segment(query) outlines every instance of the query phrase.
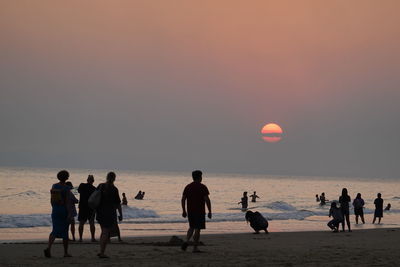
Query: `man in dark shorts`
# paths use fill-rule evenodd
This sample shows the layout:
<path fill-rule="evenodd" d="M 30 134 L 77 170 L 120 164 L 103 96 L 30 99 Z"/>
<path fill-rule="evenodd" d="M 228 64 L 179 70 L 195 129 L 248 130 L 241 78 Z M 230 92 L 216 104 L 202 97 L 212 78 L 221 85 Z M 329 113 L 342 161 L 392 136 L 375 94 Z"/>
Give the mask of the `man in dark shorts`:
<path fill-rule="evenodd" d="M 88 205 L 88 200 L 91 194 L 96 190 L 95 186 L 93 186 L 94 180 L 94 179 L 93 175 L 89 175 L 87 179 L 87 183 L 82 183 L 79 185 L 78 192 L 80 193 L 79 208 L 78 220 L 79 222 L 79 242 L 82 242 L 82 238 L 84 226 L 84 225 L 88 220 L 90 225 L 91 239 L 92 242 L 96 242 L 95 237 L 94 212 L 95 214 L 94 210 L 90 209 Z"/>
<path fill-rule="evenodd" d="M 200 170 L 192 171 L 193 182 L 187 185 L 184 189 L 181 202 L 182 208 L 182 215 L 184 218 L 188 217 L 189 224 L 189 228 L 187 232 L 187 237 L 186 242 L 183 243 L 181 248 L 185 251 L 187 249 L 188 243 L 192 236 L 194 240 L 194 245 L 193 252 L 200 252 L 198 245 L 200 237 L 200 233 L 201 229 L 205 229 L 205 204 L 207 205 L 208 211 L 208 218 L 212 218 L 211 206 L 211 202 L 209 198 L 209 193 L 208 189 L 205 185 L 201 183 L 202 179 L 202 173 Z M 186 209 L 186 201 L 187 203 L 187 212 Z"/>

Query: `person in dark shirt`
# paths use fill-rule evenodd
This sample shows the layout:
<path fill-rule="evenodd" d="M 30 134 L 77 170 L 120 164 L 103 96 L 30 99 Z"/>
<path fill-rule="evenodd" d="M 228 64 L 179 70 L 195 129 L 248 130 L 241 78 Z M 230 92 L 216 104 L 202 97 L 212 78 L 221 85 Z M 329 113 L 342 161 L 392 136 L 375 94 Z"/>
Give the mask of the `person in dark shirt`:
<path fill-rule="evenodd" d="M 255 233 L 258 234 L 260 230 L 264 230 L 267 235 L 268 233 L 268 229 L 267 231 L 268 226 L 268 222 L 266 218 L 264 217 L 258 212 L 247 211 L 245 217 L 246 221 L 249 222 L 250 222 L 250 226 L 254 229 Z"/>
<path fill-rule="evenodd" d="M 384 202 L 382 198 L 381 197 L 381 193 L 378 193 L 377 196 L 378 197 L 374 200 L 375 208 L 374 216 L 373 221 L 372 223 L 374 224 L 376 220 L 376 218 L 380 218 L 378 220 L 378 224 L 380 224 L 381 220 L 381 219 L 383 216 L 383 202 Z"/>
<path fill-rule="evenodd" d="M 342 212 L 340 208 L 337 208 L 337 206 L 336 202 L 332 202 L 331 205 L 331 207 L 329 211 L 329 218 L 332 217 L 334 218 L 332 220 L 328 222 L 327 226 L 333 230 L 333 232 L 337 233 L 338 231 L 339 224 L 343 222 L 343 216 Z"/>
<path fill-rule="evenodd" d="M 391 205 L 392 204 L 388 203 L 384 210 L 386 211 L 390 211 L 391 207 Z"/>
<path fill-rule="evenodd" d="M 322 192 L 319 199 L 320 199 L 320 204 L 321 206 L 326 204 L 326 200 L 327 201 L 325 197 L 325 193 L 323 192 Z"/>
<path fill-rule="evenodd" d="M 78 191 L 80 195 L 79 206 L 79 212 L 78 216 L 79 226 L 78 230 L 79 232 L 79 242 L 82 242 L 82 237 L 84 228 L 84 224 L 88 221 L 89 221 L 91 236 L 91 240 L 92 242 L 96 242 L 95 237 L 95 232 L 94 217 L 95 211 L 88 207 L 88 200 L 90 196 L 95 190 L 96 189 L 93 185 L 94 181 L 94 177 L 93 175 L 89 175 L 87 179 L 87 183 L 81 183 L 78 188 Z"/>
<path fill-rule="evenodd" d="M 242 205 L 242 210 L 247 210 L 248 206 L 248 199 L 247 192 L 243 192 L 243 197 L 242 197 L 240 202 L 237 203 L 240 204 Z"/>
<path fill-rule="evenodd" d="M 128 203 L 125 193 L 122 193 L 122 205 L 127 205 Z"/>
<path fill-rule="evenodd" d="M 344 219 L 342 222 L 342 230 L 344 233 L 345 229 L 345 220 L 346 222 L 348 227 L 348 231 L 351 232 L 350 222 L 349 213 L 349 202 L 351 202 L 351 199 L 349 195 L 348 196 L 348 192 L 347 188 L 343 188 L 342 190 L 342 194 L 339 198 L 340 208 L 342 212 Z"/>
<path fill-rule="evenodd" d="M 364 200 L 361 197 L 361 193 L 358 193 L 356 197 L 353 202 L 354 209 L 354 213 L 356 217 L 355 220 L 356 220 L 356 224 L 358 224 L 358 217 L 360 217 L 363 224 L 365 224 L 363 209 L 363 208 L 365 204 Z"/>
<path fill-rule="evenodd" d="M 212 218 L 211 206 L 211 202 L 209 198 L 209 193 L 208 188 L 202 183 L 202 172 L 198 170 L 192 171 L 193 182 L 187 185 L 184 190 L 181 201 L 182 209 L 182 215 L 184 218 L 188 217 L 189 224 L 189 228 L 187 232 L 187 237 L 186 241 L 181 245 L 182 250 L 186 251 L 189 242 L 192 236 L 194 240 L 194 245 L 193 252 L 200 252 L 198 245 L 200 237 L 200 233 L 201 229 L 205 229 L 205 204 L 207 205 L 208 211 L 208 218 Z M 186 203 L 187 205 L 187 211 L 186 208 Z"/>
<path fill-rule="evenodd" d="M 99 205 L 96 210 L 96 218 L 101 227 L 100 248 L 100 253 L 97 254 L 99 258 L 109 258 L 105 254 L 106 245 L 110 239 L 110 233 L 118 227 L 117 218 L 117 209 L 119 214 L 118 219 L 120 221 L 122 221 L 122 214 L 121 201 L 117 187 L 115 187 L 114 182 L 116 178 L 116 174 L 113 172 L 109 172 L 107 175 L 107 179 L 106 183 L 100 184 L 97 189 L 101 191 L 101 200 Z"/>

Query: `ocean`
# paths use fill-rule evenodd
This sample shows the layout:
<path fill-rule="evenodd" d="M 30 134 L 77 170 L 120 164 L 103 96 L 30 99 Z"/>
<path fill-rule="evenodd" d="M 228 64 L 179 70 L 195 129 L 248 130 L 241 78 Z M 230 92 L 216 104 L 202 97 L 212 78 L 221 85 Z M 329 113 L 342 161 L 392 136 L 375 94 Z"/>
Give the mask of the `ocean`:
<path fill-rule="evenodd" d="M 355 216 L 351 214 L 352 229 L 360 229 L 390 227 L 400 227 L 400 181 L 395 179 L 369 178 L 307 177 L 243 174 L 224 174 L 208 173 L 203 169 L 203 182 L 209 188 L 213 214 L 212 220 L 207 219 L 207 228 L 204 233 L 225 233 L 252 232 L 244 217 L 244 213 L 238 204 L 245 190 L 250 194 L 255 190 L 260 198 L 255 203 L 249 202 L 249 209 L 263 214 L 269 221 L 269 230 L 278 232 L 283 231 L 306 231 L 327 230 L 329 204 L 321 207 L 315 199 L 315 195 L 325 192 L 327 200 L 333 201 L 338 199 L 343 187 L 347 188 L 352 199 L 360 192 L 366 204 L 364 209 L 366 224 L 355 225 Z M 121 193 L 127 193 L 128 206 L 123 207 L 124 220 L 120 225 L 122 237 L 130 236 L 184 235 L 187 229 L 186 219 L 182 218 L 180 200 L 184 187 L 192 181 L 191 173 L 167 172 L 147 172 L 115 170 L 117 176 L 115 184 Z M 51 230 L 51 211 L 49 191 L 52 185 L 57 182 L 56 175 L 59 169 L 33 168 L 8 168 L 2 167 L 0 171 L 0 241 L 19 240 L 42 240 L 47 238 Z M 71 181 L 76 189 L 92 173 L 95 178 L 95 185 L 105 181 L 107 170 L 68 169 Z M 378 192 L 383 194 L 384 204 L 391 203 L 392 209 L 385 212 L 381 225 L 372 225 L 374 207 L 373 202 Z M 135 200 L 134 197 L 139 190 L 146 192 L 144 200 Z M 85 229 L 84 238 L 89 238 L 88 225 Z M 97 224 L 97 238 L 100 233 L 100 228 Z M 79 196 L 74 188 L 75 195 Z"/>

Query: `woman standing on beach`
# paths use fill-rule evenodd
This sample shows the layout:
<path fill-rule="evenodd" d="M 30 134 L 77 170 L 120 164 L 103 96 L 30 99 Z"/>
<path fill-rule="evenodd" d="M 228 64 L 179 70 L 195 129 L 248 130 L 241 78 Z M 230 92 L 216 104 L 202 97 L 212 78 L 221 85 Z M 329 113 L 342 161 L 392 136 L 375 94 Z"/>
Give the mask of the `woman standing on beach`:
<path fill-rule="evenodd" d="M 97 255 L 101 258 L 109 258 L 104 253 L 108 242 L 110 238 L 110 232 L 118 227 L 117 220 L 117 214 L 116 210 L 118 210 L 119 215 L 118 219 L 122 222 L 122 215 L 121 202 L 118 189 L 114 186 L 114 182 L 116 178 L 116 174 L 113 172 L 109 172 L 107 175 L 107 179 L 106 183 L 100 184 L 97 189 L 101 191 L 101 200 L 96 212 L 96 216 L 97 220 L 101 227 L 100 248 L 100 253 Z"/>
<path fill-rule="evenodd" d="M 340 207 L 343 215 L 344 219 L 342 222 L 342 231 L 345 231 L 345 221 L 346 221 L 348 228 L 349 232 L 351 232 L 350 222 L 349 215 L 349 202 L 351 202 L 351 199 L 349 195 L 348 194 L 347 188 L 343 188 L 342 190 L 342 194 L 339 198 Z"/>
<path fill-rule="evenodd" d="M 63 238 L 64 253 L 64 257 L 72 257 L 68 252 L 68 231 L 69 227 L 68 214 L 67 204 L 70 190 L 69 186 L 65 183 L 69 177 L 69 173 L 65 170 L 61 170 L 57 175 L 59 182 L 53 185 L 50 191 L 51 193 L 51 198 L 52 212 L 51 216 L 52 220 L 52 231 L 49 236 L 48 247 L 44 251 L 44 256 L 50 258 L 51 256 L 51 248 L 56 238 Z"/>
<path fill-rule="evenodd" d="M 363 211 L 364 201 L 361 197 L 361 195 L 359 192 L 353 202 L 354 209 L 354 213 L 356 217 L 355 220 L 356 220 L 356 224 L 358 224 L 358 217 L 360 217 L 363 224 L 365 224 L 364 216 Z"/>

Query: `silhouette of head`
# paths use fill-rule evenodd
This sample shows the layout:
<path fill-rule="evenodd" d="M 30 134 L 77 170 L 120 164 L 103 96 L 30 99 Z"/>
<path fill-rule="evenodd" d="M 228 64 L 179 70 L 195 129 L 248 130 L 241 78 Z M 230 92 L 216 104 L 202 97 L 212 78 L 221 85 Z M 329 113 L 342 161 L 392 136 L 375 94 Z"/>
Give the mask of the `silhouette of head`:
<path fill-rule="evenodd" d="M 192 175 L 193 181 L 197 181 L 201 182 L 202 180 L 202 172 L 200 170 L 196 170 L 192 172 Z"/>
<path fill-rule="evenodd" d="M 381 198 L 381 193 L 379 193 L 377 194 L 378 198 Z"/>
<path fill-rule="evenodd" d="M 325 193 L 323 192 L 320 194 L 323 196 L 325 196 Z"/>
<path fill-rule="evenodd" d="M 94 176 L 92 175 L 88 175 L 87 181 L 89 184 L 93 184 L 94 182 Z"/>
<path fill-rule="evenodd" d="M 245 191 L 244 193 L 243 191 L 243 196 L 247 196 L 247 191 Z"/>
<path fill-rule="evenodd" d="M 331 204 L 331 208 L 336 208 L 337 206 L 336 202 L 332 202 Z"/>
<path fill-rule="evenodd" d="M 68 181 L 69 175 L 68 171 L 64 170 L 62 170 L 58 172 L 57 176 L 58 180 L 62 181 L 60 182 L 65 182 L 67 179 Z"/>
<path fill-rule="evenodd" d="M 113 172 L 109 172 L 107 175 L 107 182 L 112 183 L 114 182 L 116 178 L 116 174 Z"/>
<path fill-rule="evenodd" d="M 143 197 L 145 193 L 145 192 L 143 190 L 142 195 Z"/>
<path fill-rule="evenodd" d="M 122 194 L 125 198 L 125 193 L 123 193 Z"/>
<path fill-rule="evenodd" d="M 358 193 L 356 197 L 357 199 L 361 199 L 361 193 Z"/>
<path fill-rule="evenodd" d="M 73 187 L 72 183 L 69 181 L 65 183 L 70 189 L 73 189 Z"/>
<path fill-rule="evenodd" d="M 247 211 L 245 215 L 245 218 L 247 222 L 253 218 L 254 217 L 254 213 L 251 211 Z"/>
<path fill-rule="evenodd" d="M 347 188 L 343 188 L 342 191 L 342 196 L 348 196 L 348 192 Z"/>

